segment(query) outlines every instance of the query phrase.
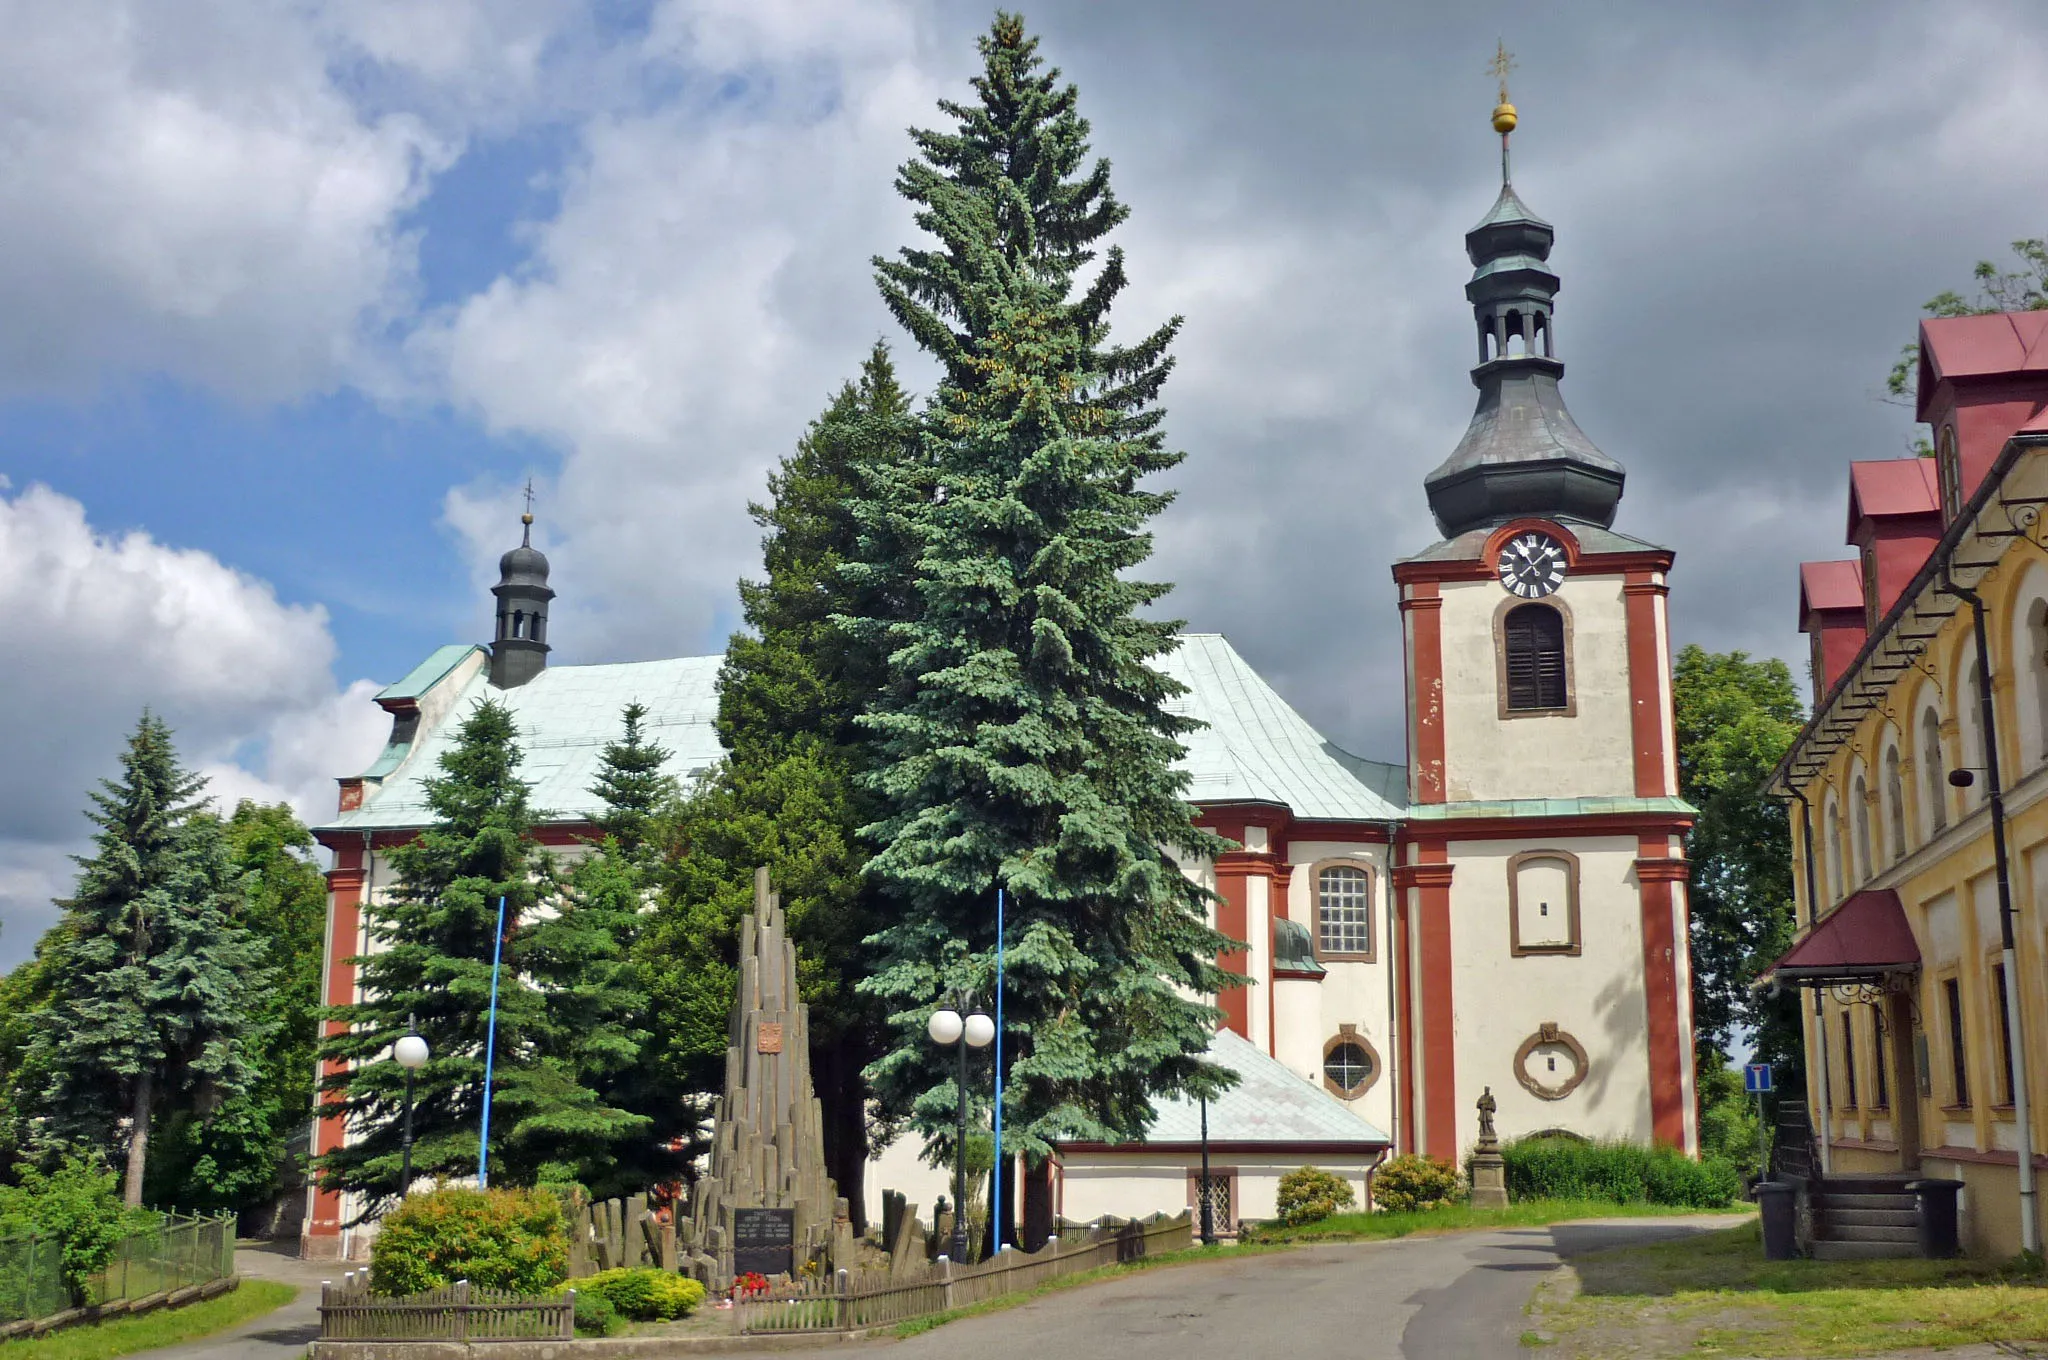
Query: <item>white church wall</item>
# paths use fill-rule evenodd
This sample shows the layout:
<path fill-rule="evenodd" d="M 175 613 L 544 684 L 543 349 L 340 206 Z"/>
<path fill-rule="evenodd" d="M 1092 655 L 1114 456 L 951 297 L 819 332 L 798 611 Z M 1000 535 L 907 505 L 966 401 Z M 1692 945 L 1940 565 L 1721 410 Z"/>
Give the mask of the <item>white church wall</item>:
<path fill-rule="evenodd" d="M 1498 1104 L 1497 1126 L 1503 1138 L 1556 1127 L 1589 1137 L 1648 1141 L 1652 1134 L 1639 888 L 1632 869 L 1640 847 L 1633 835 L 1451 843 L 1448 856 L 1455 867 L 1451 890 L 1452 950 L 1454 963 L 1458 1146 L 1467 1149 L 1477 1137 L 1476 1100 L 1489 1086 Z M 1512 954 L 1510 929 L 1509 864 L 1512 855 L 1536 849 L 1563 850 L 1578 858 L 1580 954 Z M 1526 1089 L 1516 1073 L 1516 1052 L 1546 1024 L 1556 1024 L 1561 1037 L 1556 1045 L 1538 1045 L 1525 1064 L 1538 1083 L 1561 1085 L 1575 1063 L 1570 1044 L 1580 1045 L 1586 1058 L 1584 1078 L 1561 1099 L 1546 1099 Z"/>
<path fill-rule="evenodd" d="M 1316 936 L 1319 927 L 1316 871 L 1334 861 L 1355 863 L 1373 874 L 1372 962 L 1327 958 L 1322 982 L 1282 984 L 1276 995 L 1276 1013 L 1286 1006 L 1273 1052 L 1278 1059 L 1313 1083 L 1321 1085 L 1323 1052 L 1344 1024 L 1352 1025 L 1377 1058 L 1377 1074 L 1366 1092 L 1348 1105 L 1358 1114 L 1384 1132 L 1392 1132 L 1394 1083 L 1387 1078 L 1394 1055 L 1389 1039 L 1391 990 L 1390 943 L 1386 907 L 1388 896 L 1385 847 L 1374 843 L 1293 839 L 1287 847 L 1291 873 L 1285 910 L 1288 917 Z M 1311 994 L 1313 1008 L 1296 999 L 1301 991 Z"/>
<path fill-rule="evenodd" d="M 1060 1213 L 1069 1220 L 1087 1221 L 1107 1215 L 1138 1218 L 1155 1213 L 1175 1215 L 1189 1208 L 1190 1175 L 1200 1173 L 1200 1151 L 1177 1152 L 1154 1151 L 1135 1156 L 1117 1153 L 1075 1153 L 1061 1156 Z M 1364 1209 L 1368 1172 L 1380 1160 L 1376 1154 L 1300 1152 L 1257 1154 L 1211 1152 L 1211 1175 L 1229 1175 L 1234 1179 L 1236 1199 L 1231 1211 L 1234 1219 L 1263 1220 L 1277 1217 L 1278 1184 L 1282 1176 L 1307 1164 L 1338 1174 L 1351 1186 L 1356 1208 Z"/>
<path fill-rule="evenodd" d="M 950 1170 L 929 1166 L 920 1156 L 924 1138 L 915 1132 L 906 1130 L 887 1147 L 872 1155 L 866 1165 L 864 1192 L 866 1211 L 871 1224 L 881 1222 L 883 1190 L 894 1190 L 904 1194 L 929 1227 L 938 1198 L 944 1196 L 950 1204 L 953 1197 L 953 1177 Z"/>
<path fill-rule="evenodd" d="M 1494 624 L 1499 611 L 1511 598 L 1493 581 L 1443 583 L 1441 626 L 1446 793 L 1450 801 L 1551 797 L 1633 796 L 1635 790 L 1625 604 L 1620 576 L 1570 576 L 1553 597 L 1568 614 L 1569 676 L 1574 715 L 1503 717 Z"/>

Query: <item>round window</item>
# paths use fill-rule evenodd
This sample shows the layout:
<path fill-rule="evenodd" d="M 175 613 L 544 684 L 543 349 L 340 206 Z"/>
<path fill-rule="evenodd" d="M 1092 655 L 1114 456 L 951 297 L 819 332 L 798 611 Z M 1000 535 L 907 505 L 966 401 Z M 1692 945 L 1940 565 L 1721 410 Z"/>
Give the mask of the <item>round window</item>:
<path fill-rule="evenodd" d="M 1333 1045 L 1325 1055 L 1324 1072 L 1329 1083 L 1345 1096 L 1356 1095 L 1368 1085 L 1372 1078 L 1374 1070 L 1373 1058 L 1363 1045 L 1347 1040 Z"/>

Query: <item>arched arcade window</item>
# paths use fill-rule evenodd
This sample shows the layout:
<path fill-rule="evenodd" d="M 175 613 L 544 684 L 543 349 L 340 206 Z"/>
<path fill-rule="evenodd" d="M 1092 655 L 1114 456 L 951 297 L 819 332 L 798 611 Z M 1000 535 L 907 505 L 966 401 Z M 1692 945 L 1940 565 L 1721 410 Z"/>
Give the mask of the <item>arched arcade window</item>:
<path fill-rule="evenodd" d="M 1934 708 L 1923 709 L 1921 720 L 1919 767 L 1929 837 L 1945 829 L 1947 820 L 1946 772 L 1941 740 L 1939 718 Z"/>
<path fill-rule="evenodd" d="M 1906 831 L 1903 801 L 1903 781 L 1899 748 L 1895 744 L 1887 747 L 1884 758 L 1883 797 L 1890 840 L 1890 857 L 1894 862 L 1903 857 L 1906 851 Z"/>

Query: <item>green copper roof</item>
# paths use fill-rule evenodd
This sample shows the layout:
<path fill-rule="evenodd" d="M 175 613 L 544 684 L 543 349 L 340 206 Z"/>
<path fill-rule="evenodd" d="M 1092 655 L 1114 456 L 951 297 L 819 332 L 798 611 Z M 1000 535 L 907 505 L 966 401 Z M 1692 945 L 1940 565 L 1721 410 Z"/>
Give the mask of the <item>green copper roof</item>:
<path fill-rule="evenodd" d="M 1484 800 L 1416 805 L 1406 811 L 1411 821 L 1603 816 L 1610 815 L 1698 816 L 1698 810 L 1680 797 L 1659 796 L 1655 797 L 1602 797 Z"/>
<path fill-rule="evenodd" d="M 1228 1029 L 1217 1032 L 1209 1046 L 1207 1058 L 1237 1073 L 1238 1083 L 1207 1104 L 1208 1132 L 1211 1141 L 1235 1143 L 1385 1145 L 1388 1135 L 1355 1113 L 1353 1107 Z M 1163 1097 L 1154 1100 L 1156 1118 L 1143 1143 L 1196 1143 L 1201 1138 L 1201 1108 L 1193 1098 Z"/>
<path fill-rule="evenodd" d="M 1505 224 L 1529 223 L 1545 227 L 1552 225 L 1538 216 L 1520 199 L 1511 186 L 1504 184 L 1497 199 L 1487 213 L 1473 228 L 1475 232 L 1483 228 Z"/>
<path fill-rule="evenodd" d="M 1274 966 L 1275 970 L 1298 973 L 1325 974 L 1327 970 L 1316 957 L 1313 938 L 1307 926 L 1286 917 L 1276 917 L 1273 922 L 1275 939 Z"/>
<path fill-rule="evenodd" d="M 455 644 L 439 647 L 401 679 L 381 690 L 374 698 L 378 701 L 417 699 L 428 691 L 472 653 L 485 650 L 473 644 Z"/>

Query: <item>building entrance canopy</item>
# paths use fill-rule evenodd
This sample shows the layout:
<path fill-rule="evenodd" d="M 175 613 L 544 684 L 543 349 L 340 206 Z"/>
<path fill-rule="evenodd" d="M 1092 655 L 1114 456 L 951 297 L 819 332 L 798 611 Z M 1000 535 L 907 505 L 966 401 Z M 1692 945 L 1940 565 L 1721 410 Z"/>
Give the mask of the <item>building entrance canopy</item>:
<path fill-rule="evenodd" d="M 1822 919 L 1800 942 L 1764 971 L 1760 979 L 1787 985 L 1822 986 L 1858 982 L 1879 982 L 1893 975 L 1917 970 L 1922 958 L 1896 891 L 1889 889 L 1871 889 L 1855 893 Z"/>

